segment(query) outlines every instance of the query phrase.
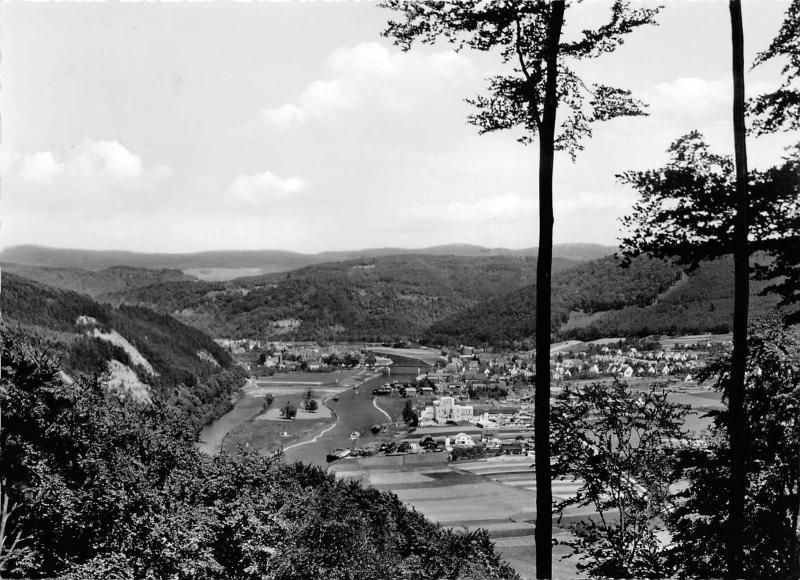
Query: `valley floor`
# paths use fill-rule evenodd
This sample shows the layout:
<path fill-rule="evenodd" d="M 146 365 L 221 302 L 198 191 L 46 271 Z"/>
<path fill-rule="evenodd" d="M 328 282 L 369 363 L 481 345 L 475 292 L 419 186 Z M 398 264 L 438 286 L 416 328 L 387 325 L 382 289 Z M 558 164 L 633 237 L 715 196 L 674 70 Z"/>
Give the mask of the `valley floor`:
<path fill-rule="evenodd" d="M 445 527 L 487 530 L 501 555 L 525 578 L 535 578 L 535 553 L 534 532 L 536 492 L 535 471 L 530 457 L 503 456 L 473 461 L 427 463 L 423 465 L 406 465 L 373 459 L 347 459 L 328 464 L 325 456 L 335 449 L 351 447 L 351 432 L 359 431 L 356 446 L 363 447 L 379 438 L 370 432 L 370 425 L 387 422 L 385 411 L 373 403 L 384 404 L 392 417 L 399 413 L 388 398 L 373 398 L 370 391 L 384 382 L 385 378 L 362 372 L 314 382 L 295 376 L 293 382 L 277 377 L 249 384 L 247 390 L 248 396 L 238 402 L 234 410 L 217 422 L 217 430 L 205 439 L 207 445 L 217 440 L 221 431 L 227 429 L 226 450 L 232 441 L 249 441 L 258 450 L 263 443 L 253 433 L 266 424 L 291 423 L 297 430 L 283 452 L 288 462 L 299 461 L 327 467 L 343 479 L 355 479 L 379 489 L 393 492 L 407 505 Z M 262 421 L 264 395 L 269 391 L 276 397 L 274 407 L 290 396 L 298 396 L 310 387 L 330 411 L 331 418 L 292 422 Z M 698 432 L 708 424 L 702 413 L 720 405 L 719 394 L 697 384 L 670 384 L 670 400 L 692 406 L 693 411 L 687 419 L 687 430 Z M 556 578 L 578 578 L 575 558 L 567 558 L 568 547 L 555 545 L 553 571 Z M 568 538 L 567 526 L 572 519 L 589 517 L 594 511 L 589 508 L 573 508 L 567 511 L 555 531 L 556 540 Z M 581 483 L 561 479 L 553 484 L 553 496 L 563 498 L 575 493 Z M 431 430 L 467 430 L 462 426 L 432 428 L 419 428 L 415 434 L 421 436 Z M 269 433 L 272 445 L 263 452 L 274 451 L 275 433 Z"/>
<path fill-rule="evenodd" d="M 379 467 L 359 465 L 359 461 L 344 461 L 332 465 L 331 470 L 341 478 L 358 480 L 379 489 L 393 492 L 405 503 L 444 527 L 475 529 L 482 528 L 488 531 L 500 554 L 525 578 L 535 578 L 535 553 L 534 532 L 536 491 L 535 472 L 531 467 L 531 457 L 502 456 L 486 460 L 450 463 L 437 466 L 417 466 Z M 574 559 L 561 560 L 570 551 L 562 546 L 554 548 L 554 578 L 576 578 L 578 575 Z M 581 483 L 569 481 L 556 481 L 553 486 L 554 497 L 566 497 L 575 493 Z M 585 508 L 567 511 L 564 521 L 590 515 L 592 510 Z M 565 537 L 566 530 L 556 528 L 556 537 Z"/>

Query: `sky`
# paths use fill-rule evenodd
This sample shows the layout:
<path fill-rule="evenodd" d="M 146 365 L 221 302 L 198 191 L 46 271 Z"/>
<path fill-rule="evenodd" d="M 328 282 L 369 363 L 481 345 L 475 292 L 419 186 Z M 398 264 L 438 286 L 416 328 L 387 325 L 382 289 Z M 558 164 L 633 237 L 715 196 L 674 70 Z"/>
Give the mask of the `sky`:
<path fill-rule="evenodd" d="M 455 242 L 514 249 L 538 245 L 537 150 L 517 143 L 518 132 L 481 134 L 465 121 L 471 107 L 464 100 L 483 92 L 487 77 L 505 70 L 495 54 L 454 51 L 449 45 L 415 46 L 406 54 L 380 35 L 391 13 L 372 2 L 342 2 L 186 3 L 7 3 L 0 7 L 0 86 L 2 198 L 0 202 L 0 247 L 29 243 L 58 247 L 165 252 L 186 252 L 219 249 L 280 249 L 309 252 L 394 246 L 416 248 Z M 670 141 L 693 129 L 701 130 L 718 153 L 732 153 L 729 3 L 721 0 L 672 0 L 658 17 L 659 26 L 637 29 L 615 53 L 576 66 L 586 80 L 628 88 L 649 105 L 649 115 L 597 124 L 574 164 L 567 155 L 556 155 L 554 241 L 617 244 L 620 217 L 630 210 L 636 194 L 614 179 L 622 171 L 663 166 Z M 744 1 L 745 57 L 748 64 L 776 33 L 788 3 L 784 0 Z M 795 133 L 748 140 L 751 166 L 765 167 L 779 160 L 784 147 L 799 140 Z M 589 0 L 568 10 L 566 35 L 603 20 L 610 3 Z M 781 72 L 777 62 L 747 72 L 747 91 L 751 96 L 778 86 Z"/>

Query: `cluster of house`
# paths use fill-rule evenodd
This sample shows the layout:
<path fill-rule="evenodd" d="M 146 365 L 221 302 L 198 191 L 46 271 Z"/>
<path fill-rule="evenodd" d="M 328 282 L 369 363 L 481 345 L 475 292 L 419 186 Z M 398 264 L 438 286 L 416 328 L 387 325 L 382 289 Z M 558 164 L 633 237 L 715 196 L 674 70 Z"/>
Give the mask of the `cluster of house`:
<path fill-rule="evenodd" d="M 481 429 L 487 430 L 509 428 L 528 429 L 533 427 L 533 415 L 532 406 L 517 399 L 506 399 L 505 404 L 484 404 L 480 403 L 470 404 L 461 404 L 452 396 L 442 396 L 426 405 L 419 413 L 420 427 L 467 422 Z"/>
<path fill-rule="evenodd" d="M 617 376 L 625 378 L 655 376 L 678 376 L 687 382 L 691 382 L 698 371 L 704 366 L 702 352 L 695 351 L 665 350 L 640 352 L 632 347 L 627 349 L 603 347 L 599 353 L 575 352 L 577 353 L 561 352 L 551 357 L 551 376 L 556 379 L 582 378 L 596 376 Z"/>
<path fill-rule="evenodd" d="M 392 360 L 386 357 L 374 355 L 366 365 L 364 353 L 353 349 L 352 345 L 342 344 L 333 344 L 324 347 L 313 341 L 297 341 L 287 342 L 246 339 L 217 339 L 216 342 L 234 355 L 251 355 L 241 362 L 248 370 L 254 365 L 278 371 L 291 371 L 304 370 L 313 371 L 324 370 L 329 366 L 326 362 L 326 358 L 335 355 L 341 357 L 349 355 L 362 359 L 362 364 L 374 368 L 387 367 L 392 365 Z M 258 353 L 262 355 L 258 358 L 254 358 Z M 252 358 L 252 363 L 246 360 Z"/>
<path fill-rule="evenodd" d="M 262 341 L 250 339 L 215 339 L 215 342 L 220 346 L 233 354 L 241 354 L 254 349 L 262 348 Z"/>
<path fill-rule="evenodd" d="M 532 368 L 533 364 L 532 360 L 510 355 L 484 355 L 480 358 L 475 354 L 451 356 L 444 359 L 428 372 L 420 374 L 416 379 L 418 383 L 425 382 L 433 385 L 434 392 L 441 394 L 464 392 L 469 388 L 482 389 L 505 388 L 520 378 L 529 378 L 533 376 Z"/>
<path fill-rule="evenodd" d="M 392 444 L 383 446 L 377 451 L 385 453 L 418 453 L 442 451 L 452 451 L 456 449 L 470 449 L 480 446 L 483 450 L 496 453 L 516 455 L 532 454 L 533 448 L 531 440 L 519 437 L 511 438 L 505 438 L 488 435 L 481 435 L 477 441 L 472 435 L 462 432 L 452 436 L 446 436 L 438 441 L 428 434 L 418 441 L 406 441 L 401 443 L 396 447 Z"/>
<path fill-rule="evenodd" d="M 486 376 L 502 374 L 510 377 L 523 376 L 530 376 L 534 361 L 534 352 L 527 351 L 519 353 L 491 353 L 479 352 L 475 349 L 461 346 L 460 351 L 442 356 L 433 375 L 446 376 L 455 376 L 463 378 L 476 378 L 478 374 Z"/>
<path fill-rule="evenodd" d="M 486 410 L 482 413 L 473 417 L 470 422 L 483 429 L 494 429 L 510 427 L 519 428 L 532 428 L 534 419 L 532 409 L 529 404 L 520 408 L 516 407 L 508 407 L 496 409 Z"/>

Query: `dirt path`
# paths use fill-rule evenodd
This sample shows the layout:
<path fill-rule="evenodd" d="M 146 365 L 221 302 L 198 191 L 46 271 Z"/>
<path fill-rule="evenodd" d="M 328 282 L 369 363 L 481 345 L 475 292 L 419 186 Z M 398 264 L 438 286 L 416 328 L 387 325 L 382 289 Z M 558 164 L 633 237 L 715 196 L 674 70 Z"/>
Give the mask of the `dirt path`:
<path fill-rule="evenodd" d="M 316 443 L 317 441 L 327 433 L 336 427 L 338 422 L 338 418 L 334 423 L 316 435 L 312 439 L 305 441 L 296 443 L 288 446 L 284 448 L 284 451 L 297 447 L 308 444 Z"/>
<path fill-rule="evenodd" d="M 393 421 L 391 415 L 377 404 L 377 399 L 373 397 L 373 402 L 372 400 L 374 406 L 377 410 L 385 415 L 387 419 L 387 421 L 391 422 Z"/>

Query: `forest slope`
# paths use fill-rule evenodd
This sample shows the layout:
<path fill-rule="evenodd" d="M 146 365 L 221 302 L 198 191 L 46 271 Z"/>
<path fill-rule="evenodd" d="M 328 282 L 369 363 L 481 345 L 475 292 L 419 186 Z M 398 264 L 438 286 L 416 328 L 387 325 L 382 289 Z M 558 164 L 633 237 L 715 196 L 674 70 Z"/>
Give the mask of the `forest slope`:
<path fill-rule="evenodd" d="M 4 273 L 11 273 L 53 287 L 77 292 L 95 298 L 102 295 L 114 292 L 123 292 L 130 289 L 162 283 L 184 281 L 197 281 L 195 278 L 175 269 L 153 269 L 116 266 L 100 270 L 87 270 L 79 268 L 46 267 L 12 263 L 2 263 L 0 267 Z"/>
<path fill-rule="evenodd" d="M 117 361 L 132 371 L 131 379 L 140 381 L 148 390 L 187 412 L 196 425 L 202 425 L 227 410 L 231 393 L 244 384 L 245 372 L 235 365 L 228 354 L 205 334 L 172 318 L 139 306 L 122 306 L 115 308 L 98 303 L 83 294 L 53 288 L 6 272 L 2 276 L 2 291 L 0 298 L 4 326 L 12 330 L 18 328 L 37 335 L 61 354 L 65 371 L 70 375 L 108 371 L 108 361 Z"/>
<path fill-rule="evenodd" d="M 652 334 L 677 334 L 711 332 L 728 332 L 731 328 L 733 308 L 733 270 L 731 257 L 703 263 L 694 273 L 685 274 L 675 265 L 641 256 L 628 268 L 621 267 L 611 256 L 554 273 L 552 322 L 555 340 L 575 338 L 585 340 L 614 336 L 644 336 Z M 535 285 L 529 285 L 462 311 L 434 323 L 424 335 L 423 340 L 430 343 L 513 345 L 525 341 L 530 342 L 534 333 Z M 751 315 L 756 316 L 765 314 L 777 304 L 776 296 L 760 296 L 767 283 L 753 281 L 751 285 Z"/>
<path fill-rule="evenodd" d="M 363 259 L 315 265 L 287 273 L 239 279 L 223 283 L 193 282 L 166 283 L 105 295 L 104 299 L 112 302 L 149 306 L 218 337 L 245 338 L 347 340 L 382 340 L 418 336 L 434 322 L 454 313 L 532 282 L 535 276 L 535 259 L 509 256 L 477 257 L 406 255 Z M 573 261 L 556 259 L 553 269 L 563 269 L 575 265 Z"/>

